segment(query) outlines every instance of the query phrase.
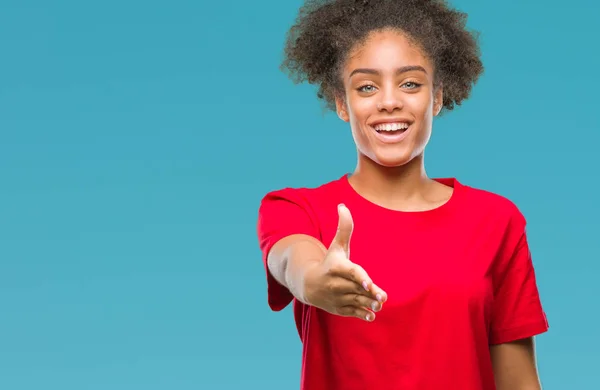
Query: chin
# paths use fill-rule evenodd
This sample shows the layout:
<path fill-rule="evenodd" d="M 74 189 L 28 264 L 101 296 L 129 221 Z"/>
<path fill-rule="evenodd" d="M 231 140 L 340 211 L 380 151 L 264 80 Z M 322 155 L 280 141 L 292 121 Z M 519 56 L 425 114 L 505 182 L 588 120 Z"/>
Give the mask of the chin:
<path fill-rule="evenodd" d="M 407 165 L 410 161 L 376 161 L 377 164 L 385 168 L 397 168 L 402 167 Z"/>
<path fill-rule="evenodd" d="M 401 148 L 405 150 L 376 150 L 371 153 L 372 160 L 379 165 L 390 168 L 400 167 L 408 164 L 416 157 L 412 150 L 406 150 L 405 148 Z"/>
<path fill-rule="evenodd" d="M 379 165 L 388 168 L 395 168 L 404 166 L 408 164 L 413 160 L 413 156 L 377 156 L 372 160 Z"/>

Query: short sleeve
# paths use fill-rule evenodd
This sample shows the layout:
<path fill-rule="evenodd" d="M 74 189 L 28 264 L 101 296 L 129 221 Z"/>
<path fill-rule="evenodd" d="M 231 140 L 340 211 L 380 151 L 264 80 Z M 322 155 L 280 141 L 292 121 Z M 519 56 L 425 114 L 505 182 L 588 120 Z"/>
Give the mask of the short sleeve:
<path fill-rule="evenodd" d="M 267 281 L 268 304 L 272 310 L 279 311 L 285 308 L 294 298 L 290 291 L 279 283 L 270 273 L 267 263 L 267 257 L 272 247 L 280 240 L 290 235 L 297 234 L 305 234 L 319 239 L 319 231 L 309 202 L 300 189 L 284 189 L 269 193 L 263 198 L 259 208 L 257 230 L 259 244 L 266 273 Z"/>
<path fill-rule="evenodd" d="M 492 318 L 490 340 L 490 344 L 501 344 L 537 335 L 546 332 L 549 328 L 546 316 L 543 310 L 536 280 L 536 276 L 528 243 L 525 228 L 525 219 L 519 214 L 510 225 L 507 235 L 507 248 L 511 248 L 506 255 L 500 256 L 499 263 L 494 275 L 495 289 Z"/>

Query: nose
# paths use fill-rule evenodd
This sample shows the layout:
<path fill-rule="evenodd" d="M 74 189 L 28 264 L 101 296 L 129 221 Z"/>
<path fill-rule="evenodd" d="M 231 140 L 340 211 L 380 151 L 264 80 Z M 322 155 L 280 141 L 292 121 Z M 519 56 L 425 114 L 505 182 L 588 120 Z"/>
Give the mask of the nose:
<path fill-rule="evenodd" d="M 387 111 L 391 113 L 395 110 L 401 109 L 403 108 L 403 104 L 400 97 L 398 96 L 400 91 L 397 91 L 391 88 L 387 88 L 382 94 L 380 94 L 381 98 L 377 105 L 377 109 L 380 111 Z"/>

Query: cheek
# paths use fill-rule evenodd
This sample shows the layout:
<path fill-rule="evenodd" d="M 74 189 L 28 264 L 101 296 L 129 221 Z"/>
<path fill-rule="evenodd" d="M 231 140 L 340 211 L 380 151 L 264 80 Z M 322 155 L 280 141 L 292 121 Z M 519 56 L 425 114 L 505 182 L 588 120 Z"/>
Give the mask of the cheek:
<path fill-rule="evenodd" d="M 428 96 L 424 94 L 418 93 L 411 95 L 406 95 L 403 100 L 405 109 L 410 110 L 417 119 L 423 119 L 432 109 L 432 99 Z"/>
<path fill-rule="evenodd" d="M 365 133 L 367 129 L 364 128 L 367 120 L 376 110 L 375 104 L 373 99 L 357 99 L 353 101 L 350 101 L 349 111 L 350 121 L 355 137 L 365 137 Z"/>
<path fill-rule="evenodd" d="M 350 108 L 353 115 L 354 119 L 360 122 L 365 122 L 366 118 L 373 114 L 373 112 L 376 112 L 376 106 L 375 99 L 371 97 L 372 98 L 358 98 L 350 101 Z"/>

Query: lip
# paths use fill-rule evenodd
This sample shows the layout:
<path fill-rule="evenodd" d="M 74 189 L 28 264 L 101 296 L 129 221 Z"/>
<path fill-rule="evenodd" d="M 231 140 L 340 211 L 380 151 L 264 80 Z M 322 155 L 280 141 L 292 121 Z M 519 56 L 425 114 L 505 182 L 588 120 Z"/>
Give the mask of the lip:
<path fill-rule="evenodd" d="M 394 123 L 400 123 L 398 122 L 404 123 L 408 123 L 410 127 L 412 123 L 412 121 L 408 119 L 404 118 L 381 118 L 383 119 L 376 120 L 370 123 L 369 122 L 369 126 L 374 127 L 377 125 L 381 124 Z"/>
<path fill-rule="evenodd" d="M 400 142 L 404 140 L 408 136 L 412 129 L 412 123 L 406 122 L 410 124 L 407 129 L 401 133 L 395 134 L 386 134 L 385 132 L 381 133 L 377 132 L 374 127 L 377 124 L 385 123 L 404 122 L 401 120 L 398 120 L 390 122 L 375 122 L 370 127 L 374 134 L 376 139 L 382 143 L 387 144 L 395 144 Z"/>

